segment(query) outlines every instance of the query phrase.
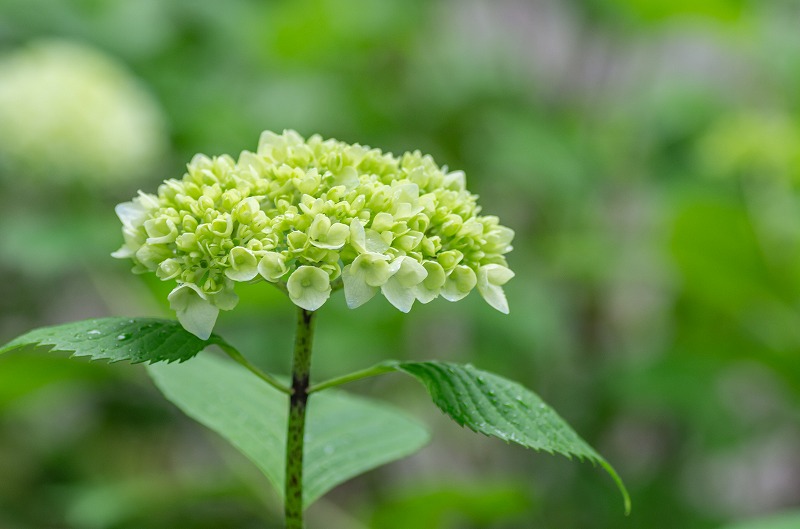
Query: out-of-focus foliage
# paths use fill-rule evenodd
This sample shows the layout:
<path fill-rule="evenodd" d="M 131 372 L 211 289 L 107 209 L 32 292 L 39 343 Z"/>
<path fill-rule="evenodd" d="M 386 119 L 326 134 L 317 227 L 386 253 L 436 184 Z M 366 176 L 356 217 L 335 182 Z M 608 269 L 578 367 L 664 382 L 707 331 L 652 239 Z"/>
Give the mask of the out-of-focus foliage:
<path fill-rule="evenodd" d="M 78 180 L 53 173 L 47 183 L 31 168 L 3 166 L 0 185 L 0 343 L 36 326 L 110 314 L 167 316 L 165 287 L 156 280 L 132 278 L 126 265 L 107 256 L 121 244 L 113 205 L 182 172 L 190 156 L 252 149 L 260 131 L 289 128 L 398 152 L 419 148 L 453 169 L 463 169 L 486 214 L 496 214 L 517 233 L 508 265 L 518 274 L 508 292 L 511 315 L 495 314 L 473 295 L 458 304 L 434 302 L 401 315 L 380 298 L 352 312 L 338 295 L 321 309 L 313 371 L 321 379 L 391 358 L 469 362 L 532 387 L 616 467 L 631 490 L 634 513 L 624 518 L 615 489 L 600 471 L 470 436 L 429 408 L 423 390 L 395 375 L 362 382 L 352 388 L 427 415 L 434 442 L 417 455 L 338 487 L 309 510 L 309 525 L 340 528 L 376 527 L 398 510 L 440 527 L 717 528 L 799 507 L 800 493 L 800 73 L 800 5 L 793 1 L 509 0 L 225 2 L 210 1 L 6 0 L 0 4 L 0 60 L 4 64 L 46 38 L 101 55 L 128 78 L 161 115 L 170 136 L 141 139 L 163 144 L 163 155 L 136 180 L 97 175 L 90 148 L 68 165 L 87 169 Z M 137 367 L 91 365 L 10 352 L 0 365 L 0 527 L 129 528 L 280 527 L 278 501 L 256 470 L 164 401 Z M 217 329 L 260 366 L 277 371 L 288 369 L 293 305 L 266 285 L 247 294 L 234 312 L 222 315 Z M 63 109 L 88 118 L 95 110 L 89 97 Z M 92 137 L 67 127 L 52 142 Z M 62 97 L 56 84 L 40 93 Z M 19 95 L 18 110 L 35 103 Z M 27 138 L 30 129 L 2 133 Z M 24 160 L 47 161 L 30 151 Z"/>
<path fill-rule="evenodd" d="M 800 525 L 800 513 L 793 511 L 792 512 L 782 513 L 765 517 L 757 518 L 743 521 L 730 526 L 727 526 L 723 529 L 792 529 Z"/>

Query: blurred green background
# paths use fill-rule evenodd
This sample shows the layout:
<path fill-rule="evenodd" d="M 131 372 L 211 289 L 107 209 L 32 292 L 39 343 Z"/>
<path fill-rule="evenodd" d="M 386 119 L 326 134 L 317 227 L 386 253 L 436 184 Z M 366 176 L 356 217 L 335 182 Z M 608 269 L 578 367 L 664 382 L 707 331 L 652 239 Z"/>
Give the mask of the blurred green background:
<path fill-rule="evenodd" d="M 156 0 L 1 0 L 0 13 L 0 344 L 35 326 L 103 315 L 168 315 L 165 283 L 129 274 L 130 264 L 109 257 L 122 241 L 113 205 L 181 174 L 193 153 L 220 154 L 255 148 L 260 131 L 289 128 L 398 152 L 420 149 L 452 169 L 463 169 L 486 214 L 496 214 L 517 233 L 509 263 L 518 276 L 507 287 L 511 316 L 492 311 L 476 294 L 454 305 L 439 299 L 404 316 L 379 297 L 366 308 L 349 311 L 340 294 L 320 311 L 314 369 L 320 379 L 390 358 L 465 361 L 519 381 L 538 392 L 617 468 L 632 492 L 634 509 L 626 518 L 614 484 L 597 468 L 507 445 L 463 431 L 438 413 L 415 383 L 391 376 L 359 382 L 351 390 L 391 401 L 421 417 L 435 433 L 431 444 L 415 456 L 367 474 L 335 490 L 309 511 L 310 528 L 579 528 L 704 529 L 800 508 L 800 3 L 793 0 L 503 0 L 266 1 Z M 141 369 L 11 353 L 0 361 L 0 527 L 77 529 L 281 527 L 280 509 L 264 478 L 243 458 L 161 398 Z M 266 369 L 287 372 L 294 310 L 280 294 L 262 285 L 252 287 L 234 313 L 222 313 L 217 330 Z"/>

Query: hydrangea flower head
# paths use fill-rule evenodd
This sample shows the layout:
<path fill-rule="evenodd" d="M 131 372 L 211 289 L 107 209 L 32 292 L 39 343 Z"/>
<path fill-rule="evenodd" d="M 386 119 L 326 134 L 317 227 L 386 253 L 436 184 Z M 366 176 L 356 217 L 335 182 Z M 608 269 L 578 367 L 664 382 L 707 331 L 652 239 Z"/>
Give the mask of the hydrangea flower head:
<path fill-rule="evenodd" d="M 143 193 L 115 209 L 123 225 L 124 244 L 113 256 L 133 259 L 135 272 L 154 271 L 161 280 L 177 282 L 168 299 L 184 328 L 202 338 L 208 338 L 220 310 L 232 310 L 238 299 L 234 291 L 238 283 L 270 282 L 285 291 L 293 303 L 311 312 L 320 308 L 335 290 L 343 288 L 347 305 L 353 309 L 367 302 L 379 292 L 400 311 L 408 312 L 416 300 L 426 304 L 439 296 L 451 301 L 462 299 L 476 287 L 487 302 L 501 312 L 509 312 L 502 286 L 514 276 L 503 256 L 512 249 L 513 230 L 499 224 L 497 216 L 480 216 L 475 196 L 467 191 L 463 171 L 450 172 L 436 165 L 432 158 L 417 151 L 398 157 L 367 147 L 314 136 L 306 140 L 292 130 L 280 135 L 264 131 L 256 152 L 243 151 L 237 161 L 227 155 L 211 158 L 199 154 L 192 159 L 183 178 L 164 181 L 155 195 Z"/>
<path fill-rule="evenodd" d="M 140 177 L 148 173 L 161 159 L 167 144 L 166 130 L 161 110 L 153 97 L 121 63 L 97 49 L 65 40 L 48 39 L 35 41 L 0 58 L 0 165 L 5 166 L 0 174 L 17 175 L 21 172 L 36 183 L 69 183 L 79 180 L 91 180 L 93 185 Z"/>

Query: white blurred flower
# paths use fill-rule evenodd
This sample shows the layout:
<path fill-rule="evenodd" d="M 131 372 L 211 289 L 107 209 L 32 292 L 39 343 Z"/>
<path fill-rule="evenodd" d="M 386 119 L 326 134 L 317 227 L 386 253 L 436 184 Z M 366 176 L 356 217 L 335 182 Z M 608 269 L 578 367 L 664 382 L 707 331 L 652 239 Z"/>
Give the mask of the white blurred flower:
<path fill-rule="evenodd" d="M 122 65 L 100 51 L 83 45 L 61 40 L 45 40 L 34 42 L 0 59 L 0 174 L 19 179 L 20 175 L 53 183 L 86 179 L 96 185 L 140 177 L 149 172 L 165 150 L 167 142 L 163 117 L 156 101 Z"/>

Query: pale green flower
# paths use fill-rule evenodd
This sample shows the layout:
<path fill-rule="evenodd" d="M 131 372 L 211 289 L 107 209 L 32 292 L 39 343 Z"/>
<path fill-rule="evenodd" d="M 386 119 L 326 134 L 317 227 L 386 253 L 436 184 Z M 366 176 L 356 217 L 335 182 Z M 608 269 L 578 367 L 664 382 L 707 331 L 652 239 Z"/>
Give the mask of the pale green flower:
<path fill-rule="evenodd" d="M 272 282 L 276 282 L 287 273 L 288 269 L 286 265 L 286 259 L 282 254 L 275 252 L 264 252 L 258 266 L 258 271 L 265 280 Z"/>
<path fill-rule="evenodd" d="M 457 301 L 467 296 L 477 284 L 477 276 L 473 269 L 464 265 L 456 265 L 446 278 L 441 294 L 446 299 L 450 301 Z"/>
<path fill-rule="evenodd" d="M 144 227 L 148 237 L 146 241 L 149 245 L 160 244 L 164 244 L 174 242 L 178 235 L 177 227 L 172 219 L 165 217 L 158 217 L 160 218 L 150 219 L 144 222 Z"/>
<path fill-rule="evenodd" d="M 121 63 L 97 49 L 65 40 L 47 39 L 32 42 L 11 53 L 0 56 L 0 162 L 9 169 L 0 173 L 24 174 L 26 179 L 34 182 L 67 183 L 77 180 L 90 180 L 93 185 L 113 184 L 121 179 L 139 178 L 150 173 L 166 151 L 168 142 L 163 116 L 156 101 Z"/>
<path fill-rule="evenodd" d="M 143 194 L 116 208 L 123 225 L 124 244 L 113 256 L 133 259 L 135 272 L 154 271 L 161 280 L 178 282 L 169 299 L 184 327 L 199 336 L 208 336 L 220 310 L 231 310 L 237 301 L 236 284 L 266 281 L 282 288 L 293 303 L 307 310 L 317 310 L 328 300 L 332 291 L 343 287 L 346 304 L 355 309 L 380 292 L 396 308 L 407 313 L 415 301 L 427 303 L 440 296 L 453 302 L 468 295 L 476 286 L 488 303 L 504 313 L 509 309 L 501 287 L 514 275 L 507 267 L 504 255 L 511 250 L 513 231 L 500 225 L 496 216 L 480 216 L 475 196 L 466 191 L 464 172 L 447 172 L 417 151 L 398 158 L 377 150 L 313 136 L 306 140 L 292 130 L 281 134 L 263 133 L 256 153 L 244 151 L 237 161 L 227 155 L 218 157 L 194 156 L 182 180 L 170 179 L 160 186 L 157 195 Z"/>
<path fill-rule="evenodd" d="M 314 311 L 320 308 L 330 296 L 331 288 L 329 275 L 322 269 L 311 266 L 304 265 L 297 268 L 288 279 L 287 284 L 287 289 L 291 300 L 297 305 L 309 311 Z"/>
<path fill-rule="evenodd" d="M 390 269 L 391 275 L 381 287 L 381 291 L 388 301 L 397 308 L 403 312 L 409 312 L 416 298 L 417 291 L 416 287 L 426 278 L 428 272 L 424 266 L 411 257 L 403 256 L 398 258 L 391 264 Z"/>
<path fill-rule="evenodd" d="M 175 259 L 166 259 L 160 263 L 158 269 L 156 270 L 156 274 L 160 279 L 164 281 L 176 278 L 181 274 L 182 270 L 179 262 Z"/>
<path fill-rule="evenodd" d="M 230 280 L 244 282 L 249 281 L 255 278 L 259 274 L 258 265 L 258 259 L 251 250 L 240 246 L 232 248 L 229 255 L 230 268 L 225 269 L 225 274 Z"/>
<path fill-rule="evenodd" d="M 210 303 L 206 294 L 196 285 L 189 283 L 184 283 L 175 288 L 169 295 L 170 308 L 175 311 L 178 319 L 185 329 L 203 339 L 208 339 L 218 316 L 219 308 L 215 307 Z"/>
<path fill-rule="evenodd" d="M 338 249 L 342 247 L 347 240 L 350 233 L 350 229 L 347 225 L 340 223 L 334 223 L 333 225 L 327 215 L 321 213 L 316 215 L 310 227 L 308 232 L 311 244 L 317 247 L 327 249 Z"/>
<path fill-rule="evenodd" d="M 382 239 L 380 233 L 376 231 L 373 227 L 366 231 L 359 219 L 353 219 L 350 225 L 350 240 L 354 250 L 359 254 L 368 253 L 382 253 L 389 249 L 389 244 Z"/>
<path fill-rule="evenodd" d="M 489 264 L 479 268 L 477 276 L 477 288 L 486 301 L 493 307 L 499 311 L 508 314 L 509 310 L 506 297 L 501 287 L 516 275 L 508 268 L 495 264 Z"/>
<path fill-rule="evenodd" d="M 424 304 L 428 303 L 440 295 L 441 289 L 445 283 L 447 276 L 442 266 L 437 261 L 424 261 L 422 264 L 427 273 L 423 280 L 416 286 L 416 297 L 420 302 Z"/>
<path fill-rule="evenodd" d="M 355 308 L 369 301 L 388 280 L 392 274 L 392 269 L 388 262 L 388 257 L 377 253 L 367 252 L 357 256 L 352 263 L 344 267 L 342 275 L 347 305 L 351 308 Z"/>

